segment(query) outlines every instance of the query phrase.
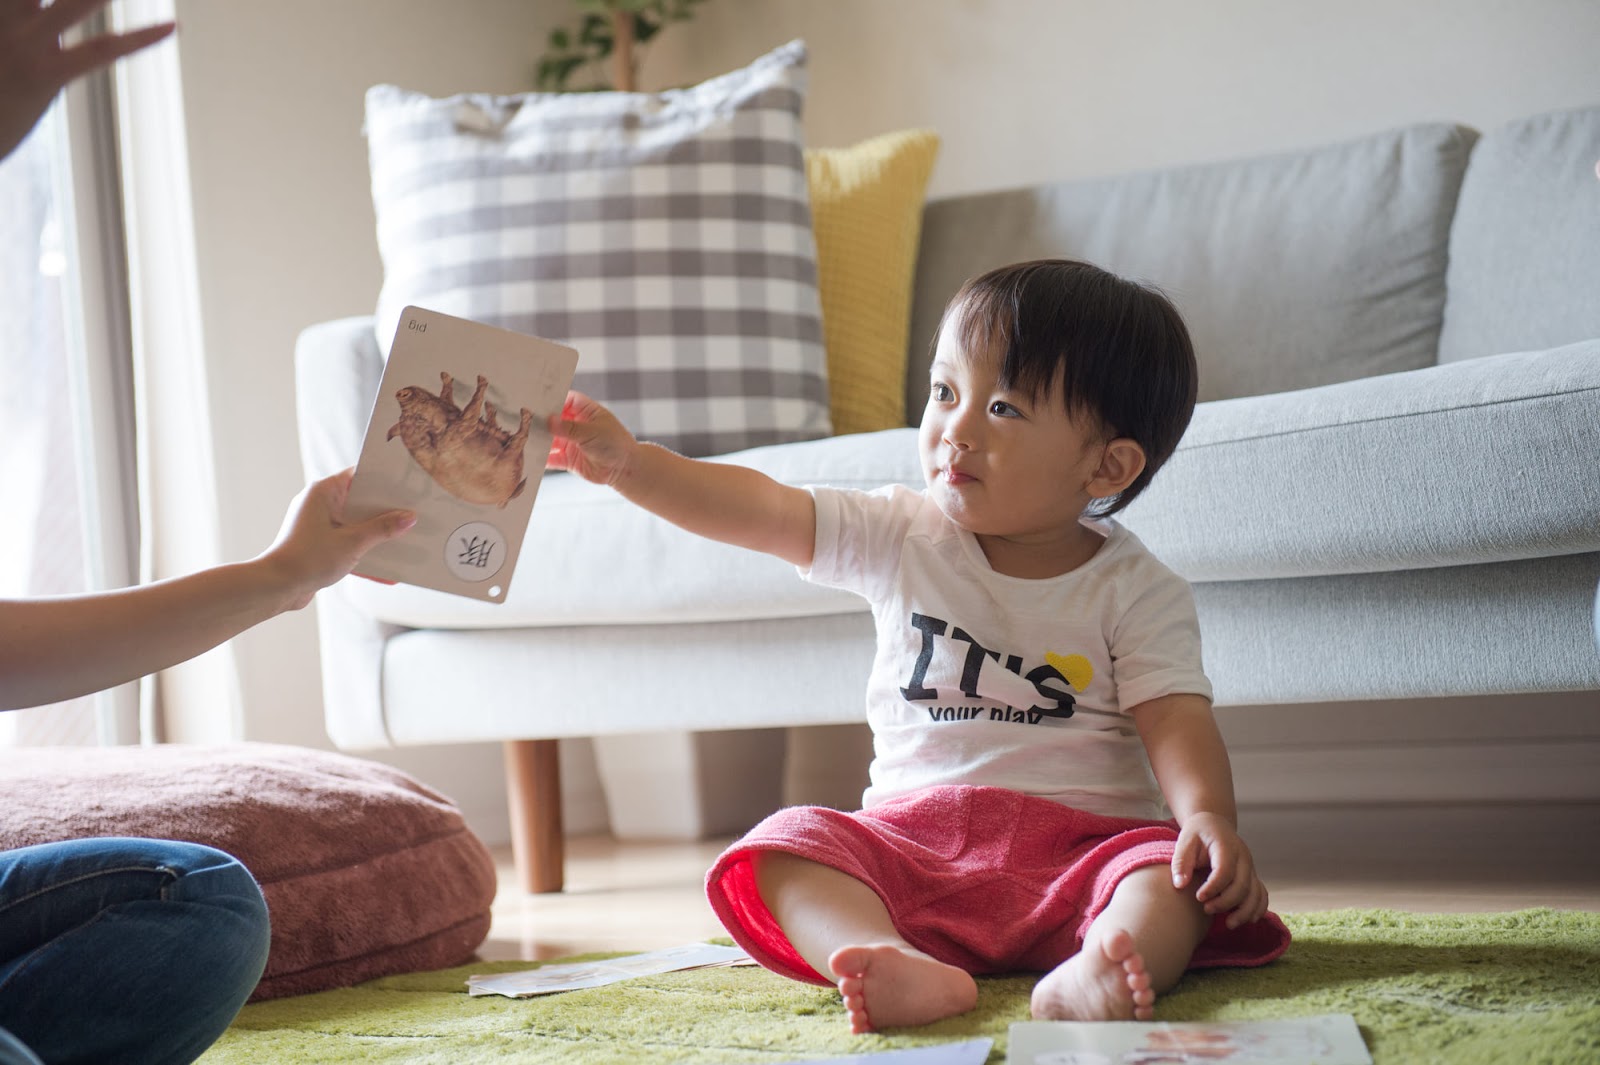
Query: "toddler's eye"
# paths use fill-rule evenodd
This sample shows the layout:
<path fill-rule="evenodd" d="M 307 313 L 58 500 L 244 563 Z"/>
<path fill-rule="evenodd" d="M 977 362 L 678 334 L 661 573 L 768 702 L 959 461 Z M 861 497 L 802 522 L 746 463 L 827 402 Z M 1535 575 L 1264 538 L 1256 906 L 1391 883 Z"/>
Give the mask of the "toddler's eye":
<path fill-rule="evenodd" d="M 1021 417 L 1021 411 L 1010 404 L 1003 401 L 996 401 L 992 403 L 989 409 L 991 414 L 1001 417 Z"/>
<path fill-rule="evenodd" d="M 935 382 L 930 387 L 930 398 L 940 402 L 947 402 L 953 398 L 953 392 L 947 385 Z"/>

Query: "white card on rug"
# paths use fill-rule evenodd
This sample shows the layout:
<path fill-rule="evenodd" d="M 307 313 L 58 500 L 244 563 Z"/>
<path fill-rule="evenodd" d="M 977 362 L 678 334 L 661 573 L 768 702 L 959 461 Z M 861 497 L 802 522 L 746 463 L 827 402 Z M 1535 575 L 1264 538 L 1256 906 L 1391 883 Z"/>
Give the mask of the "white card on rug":
<path fill-rule="evenodd" d="M 749 955 L 740 948 L 706 943 L 695 943 L 656 951 L 594 961 L 547 965 L 531 970 L 484 975 L 470 975 L 467 983 L 470 996 L 501 995 L 507 997 L 527 997 L 595 987 L 644 976 L 699 968 L 754 964 Z"/>
<path fill-rule="evenodd" d="M 980 1038 L 963 1042 L 876 1052 L 822 1059 L 807 1059 L 780 1063 L 776 1065 L 982 1065 L 987 1059 L 993 1046 L 993 1039 Z"/>
<path fill-rule="evenodd" d="M 546 429 L 548 417 L 562 409 L 579 354 L 568 346 L 409 305 L 403 311 L 370 417 L 345 509 L 346 520 L 355 521 L 398 507 L 415 510 L 419 521 L 407 534 L 373 548 L 357 567 L 360 575 L 503 603 L 516 566 L 552 439 Z"/>
<path fill-rule="evenodd" d="M 1277 1020 L 1186 1022 L 1022 1022 L 1010 1024 L 1007 1060 L 1018 1065 L 1154 1065 L 1158 1063 L 1185 1062 L 1317 1065 L 1373 1065 L 1352 1014 L 1329 1014 Z"/>

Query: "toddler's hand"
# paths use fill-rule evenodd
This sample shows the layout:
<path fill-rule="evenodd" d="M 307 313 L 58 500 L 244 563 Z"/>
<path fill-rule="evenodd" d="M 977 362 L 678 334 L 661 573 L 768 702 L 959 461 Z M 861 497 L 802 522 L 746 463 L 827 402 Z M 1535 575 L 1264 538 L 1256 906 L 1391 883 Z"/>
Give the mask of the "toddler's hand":
<path fill-rule="evenodd" d="M 546 469 L 568 470 L 593 483 L 614 485 L 623 474 L 637 444 L 635 438 L 607 408 L 584 394 L 570 391 L 561 413 L 550 417 L 546 426 L 554 438 L 546 463 Z"/>
<path fill-rule="evenodd" d="M 1182 826 L 1172 861 L 1173 884 L 1181 889 L 1192 883 L 1195 869 L 1209 867 L 1209 874 L 1194 893 L 1207 914 L 1227 913 L 1226 927 L 1233 929 L 1260 919 L 1267 912 L 1268 894 L 1255 869 L 1251 852 L 1228 819 L 1212 813 L 1198 813 L 1189 817 Z"/>

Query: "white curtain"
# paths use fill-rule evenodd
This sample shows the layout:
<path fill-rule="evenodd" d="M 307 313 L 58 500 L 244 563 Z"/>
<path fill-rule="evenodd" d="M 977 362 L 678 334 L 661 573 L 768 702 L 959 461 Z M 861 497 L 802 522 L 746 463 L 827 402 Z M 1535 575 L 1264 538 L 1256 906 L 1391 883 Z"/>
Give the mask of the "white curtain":
<path fill-rule="evenodd" d="M 210 397 L 199 294 L 181 79 L 181 29 L 176 38 L 124 60 L 116 68 L 122 177 L 129 266 L 138 455 L 141 544 L 140 577 L 149 582 L 222 563 Z M 145 683 L 142 714 L 145 741 L 228 743 L 243 737 L 237 672 L 229 644 L 216 649 Z M 120 0 L 111 7 L 114 26 L 120 31 L 173 18 L 173 0 Z"/>

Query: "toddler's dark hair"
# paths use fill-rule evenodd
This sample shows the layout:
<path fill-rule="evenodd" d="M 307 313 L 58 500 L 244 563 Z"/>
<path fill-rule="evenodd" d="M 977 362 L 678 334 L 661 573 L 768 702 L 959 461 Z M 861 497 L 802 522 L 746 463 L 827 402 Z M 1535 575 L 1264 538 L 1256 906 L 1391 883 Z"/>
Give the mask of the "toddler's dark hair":
<path fill-rule="evenodd" d="M 1025 262 L 999 268 L 969 280 L 950 302 L 945 314 L 959 313 L 958 336 L 966 352 L 995 352 L 1001 358 L 1000 385 L 1029 394 L 1036 402 L 1059 381 L 1068 414 L 1094 416 L 1110 437 L 1128 437 L 1142 445 L 1148 461 L 1139 476 L 1119 494 L 1092 502 L 1087 513 L 1100 518 L 1119 512 L 1143 490 L 1175 449 L 1190 420 L 1196 402 L 1198 375 L 1192 342 L 1176 306 L 1154 286 L 1127 280 L 1086 262 L 1053 259 Z"/>

